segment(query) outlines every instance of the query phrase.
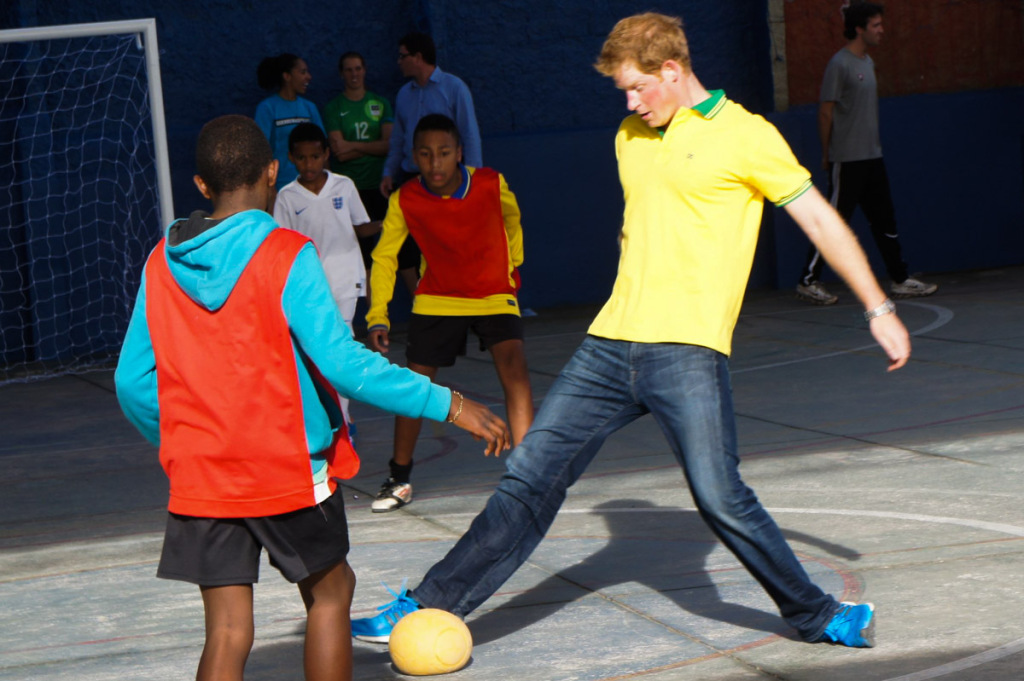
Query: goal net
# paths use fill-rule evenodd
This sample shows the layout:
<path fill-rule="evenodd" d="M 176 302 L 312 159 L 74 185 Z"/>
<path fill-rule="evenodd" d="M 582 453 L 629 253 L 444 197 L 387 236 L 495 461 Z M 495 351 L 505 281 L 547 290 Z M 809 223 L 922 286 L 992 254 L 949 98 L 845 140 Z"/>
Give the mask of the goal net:
<path fill-rule="evenodd" d="M 0 31 L 0 384 L 112 366 L 125 333 L 145 259 L 172 214 L 168 163 L 154 19 Z"/>

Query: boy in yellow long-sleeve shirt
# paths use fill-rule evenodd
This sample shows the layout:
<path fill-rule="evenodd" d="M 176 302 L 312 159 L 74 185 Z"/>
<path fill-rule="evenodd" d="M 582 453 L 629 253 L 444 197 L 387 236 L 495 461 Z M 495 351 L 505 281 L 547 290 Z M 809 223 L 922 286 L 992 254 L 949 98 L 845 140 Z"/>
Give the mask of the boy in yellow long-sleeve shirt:
<path fill-rule="evenodd" d="M 502 175 L 489 168 L 472 169 L 463 165 L 461 141 L 455 123 L 445 115 L 431 114 L 421 119 L 414 134 L 413 155 L 422 175 L 409 181 L 391 195 L 380 241 L 372 254 L 371 287 L 375 292 L 367 318 L 369 347 L 385 354 L 389 351 L 389 324 L 387 309 L 394 288 L 398 251 L 409 234 L 422 249 L 421 279 L 416 289 L 408 334 L 407 367 L 433 379 L 440 367 L 452 366 L 457 356 L 464 355 L 469 329 L 479 337 L 481 348 L 491 352 L 504 393 L 514 445 L 522 439 L 533 420 L 533 403 L 523 345 L 523 327 L 517 299 L 519 280 L 516 268 L 523 262 L 523 242 L 519 208 Z M 373 512 L 388 512 L 412 501 L 411 474 L 414 450 L 422 421 L 397 416 L 390 473 L 372 505 Z"/>

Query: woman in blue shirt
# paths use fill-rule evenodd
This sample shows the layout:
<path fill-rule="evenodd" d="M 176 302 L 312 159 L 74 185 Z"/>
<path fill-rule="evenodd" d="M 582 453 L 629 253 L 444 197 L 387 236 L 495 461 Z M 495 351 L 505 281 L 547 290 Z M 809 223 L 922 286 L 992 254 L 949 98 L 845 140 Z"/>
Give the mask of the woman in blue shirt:
<path fill-rule="evenodd" d="M 269 57 L 260 62 L 257 73 L 260 88 L 276 91 L 257 106 L 255 120 L 267 138 L 280 165 L 276 184 L 277 190 L 297 178 L 298 171 L 288 158 L 288 136 L 298 123 L 310 122 L 324 128 L 317 106 L 303 97 L 312 77 L 304 60 L 293 54 L 286 53 L 273 57 Z"/>

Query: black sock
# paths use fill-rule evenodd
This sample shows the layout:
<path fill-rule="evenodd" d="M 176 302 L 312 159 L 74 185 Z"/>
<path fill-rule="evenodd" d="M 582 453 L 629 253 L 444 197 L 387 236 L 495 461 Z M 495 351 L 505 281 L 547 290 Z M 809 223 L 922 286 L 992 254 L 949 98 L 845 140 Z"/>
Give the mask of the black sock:
<path fill-rule="evenodd" d="M 407 483 L 410 481 L 410 477 L 413 466 L 413 461 L 406 465 L 398 465 L 393 459 L 389 461 L 390 475 L 396 482 L 403 483 Z"/>

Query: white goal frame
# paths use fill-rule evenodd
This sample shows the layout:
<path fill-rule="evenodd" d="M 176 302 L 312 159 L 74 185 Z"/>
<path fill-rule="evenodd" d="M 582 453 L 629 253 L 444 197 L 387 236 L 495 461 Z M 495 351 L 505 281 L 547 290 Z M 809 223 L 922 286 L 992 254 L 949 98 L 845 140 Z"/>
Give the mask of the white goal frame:
<path fill-rule="evenodd" d="M 118 164 L 130 172 L 101 177 L 95 188 L 97 197 L 109 198 L 126 183 L 133 192 L 123 206 L 107 201 L 93 201 L 86 206 L 95 213 L 105 206 L 132 216 L 121 224 L 108 224 L 105 218 L 96 223 L 118 231 L 110 236 L 127 238 L 123 248 L 115 248 L 113 258 L 86 250 L 96 246 L 66 239 L 79 233 L 65 224 L 63 234 L 44 230 L 36 235 L 31 219 L 19 227 L 30 239 L 21 245 L 17 225 L 12 225 L 10 245 L 3 243 L 0 253 L 12 269 L 11 280 L 0 286 L 0 321 L 0 385 L 107 369 L 117 353 L 130 313 L 141 265 L 138 261 L 150 242 L 155 243 L 174 218 L 169 155 L 155 17 L 142 19 L 0 30 L 0 50 L 23 45 L 28 48 L 27 64 L 32 63 L 31 50 L 52 44 L 85 45 L 69 54 L 92 55 L 94 42 L 101 61 L 85 65 L 83 74 L 105 74 L 107 43 L 114 43 L 112 68 L 122 48 L 129 51 L 132 79 L 131 98 L 120 100 L 114 91 L 112 102 L 148 116 L 148 120 L 129 117 L 136 143 L 146 145 L 116 156 Z M 45 183 L 40 196 L 21 197 L 0 206 L 17 221 L 32 201 L 44 201 L 48 218 L 51 204 L 60 212 L 61 197 L 87 185 L 64 186 L 65 168 L 48 168 L 37 178 L 26 165 L 28 182 L 49 182 L 47 173 L 54 173 L 54 192 Z M 67 84 L 60 77 L 52 84 L 42 80 L 43 95 L 69 93 L 71 106 L 60 111 L 76 112 L 80 82 Z M 95 165 L 108 161 L 100 147 L 95 155 L 83 156 L 94 137 L 87 135 L 68 148 Z M 15 117 L 4 120 L 14 126 L 14 138 L 2 142 L 18 145 L 21 109 L 15 92 L 10 102 Z M 90 114 L 81 131 L 98 131 L 101 145 L 104 141 L 102 107 L 99 118 Z M 98 91 L 81 100 L 87 113 L 104 106 L 103 91 Z M 21 64 L 20 49 L 2 66 L 11 68 L 16 81 Z M 4 172 L 14 179 L 13 187 L 19 187 L 18 165 L 4 165 Z M 68 134 L 80 128 L 76 125 L 48 131 L 52 135 Z M 27 129 L 28 141 L 45 140 L 46 127 L 41 135 Z M 118 152 L 133 140 L 112 138 Z M 77 64 L 71 64 L 61 75 L 77 74 Z M 101 81 L 87 77 L 85 84 L 96 88 Z M 102 186 L 114 177 L 117 184 L 112 190 Z M 146 87 L 140 82 L 145 68 Z"/>
<path fill-rule="evenodd" d="M 169 157 L 159 61 L 159 53 L 155 18 L 133 20 L 0 30 L 0 43 L 11 43 L 53 39 L 132 34 L 141 37 L 145 53 L 156 166 L 161 224 L 161 229 L 174 219 Z"/>

